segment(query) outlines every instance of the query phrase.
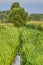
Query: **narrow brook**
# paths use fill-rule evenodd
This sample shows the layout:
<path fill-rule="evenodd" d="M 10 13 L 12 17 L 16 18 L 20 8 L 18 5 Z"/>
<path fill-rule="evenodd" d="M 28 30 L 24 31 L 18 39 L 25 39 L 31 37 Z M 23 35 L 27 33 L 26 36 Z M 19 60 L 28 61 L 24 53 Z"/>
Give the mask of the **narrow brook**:
<path fill-rule="evenodd" d="M 15 60 L 12 65 L 22 65 L 20 64 L 21 58 L 21 56 L 19 55 L 17 55 L 15 59 Z"/>

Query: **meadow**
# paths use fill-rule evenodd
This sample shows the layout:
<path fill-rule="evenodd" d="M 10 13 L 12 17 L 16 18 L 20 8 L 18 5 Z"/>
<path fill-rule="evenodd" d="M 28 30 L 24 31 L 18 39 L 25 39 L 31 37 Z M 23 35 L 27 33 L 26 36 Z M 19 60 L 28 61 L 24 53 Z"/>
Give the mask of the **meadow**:
<path fill-rule="evenodd" d="M 35 28 L 34 30 L 32 26 L 31 27 L 25 27 L 25 26 L 24 27 L 20 27 L 20 28 L 14 27 L 12 25 L 7 25 L 6 24 L 4 25 L 0 23 L 0 65 L 12 65 L 12 64 L 15 58 L 16 58 L 16 56 L 19 50 L 19 53 L 20 53 L 21 57 L 22 60 L 21 60 L 21 65 L 43 65 L 43 30 L 39 30 Z M 33 22 L 31 23 L 34 26 Z M 39 25 L 39 23 L 40 23 L 41 26 L 41 23 L 39 22 L 38 25 Z M 29 22 L 29 25 L 30 25 L 30 22 Z M 37 25 L 36 22 L 35 25 Z M 43 25 L 42 25 L 43 26 Z M 42 28 L 43 28 L 43 27 Z"/>
<path fill-rule="evenodd" d="M 28 21 L 27 23 L 26 21 L 26 26 L 31 28 L 35 29 L 35 28 L 39 30 L 43 30 L 43 21 Z"/>
<path fill-rule="evenodd" d="M 0 65 L 11 65 L 12 62 L 16 56 L 18 50 L 19 42 L 19 33 L 17 28 L 13 28 L 7 27 L 7 28 L 3 26 L 4 27 L 0 28 Z"/>
<path fill-rule="evenodd" d="M 28 28 L 30 29 L 26 28 L 23 28 L 23 33 L 22 31 L 21 39 L 22 43 L 20 51 L 22 60 L 21 63 L 21 65 L 43 65 L 43 31 L 41 31 L 34 29 Z"/>

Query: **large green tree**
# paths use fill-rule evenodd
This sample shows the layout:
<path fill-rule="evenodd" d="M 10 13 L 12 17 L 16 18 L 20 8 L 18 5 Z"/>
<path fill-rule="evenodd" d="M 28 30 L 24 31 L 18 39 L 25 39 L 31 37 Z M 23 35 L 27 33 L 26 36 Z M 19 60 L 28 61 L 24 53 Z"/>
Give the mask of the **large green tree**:
<path fill-rule="evenodd" d="M 20 7 L 20 4 L 18 3 L 13 3 L 11 7 L 11 9 L 9 15 L 9 22 L 14 24 L 14 26 L 20 26 L 25 25 L 26 22 L 28 18 L 28 16 L 27 12 L 25 12 L 24 8 Z"/>
<path fill-rule="evenodd" d="M 19 8 L 20 6 L 21 5 L 17 2 L 16 2 L 12 4 L 11 9 L 15 8 Z"/>

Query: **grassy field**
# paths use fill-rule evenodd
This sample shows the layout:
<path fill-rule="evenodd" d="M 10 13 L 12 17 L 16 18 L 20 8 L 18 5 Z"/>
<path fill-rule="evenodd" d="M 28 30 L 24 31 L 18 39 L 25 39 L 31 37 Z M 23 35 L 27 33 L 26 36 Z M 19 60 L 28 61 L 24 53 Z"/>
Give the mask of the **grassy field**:
<path fill-rule="evenodd" d="M 43 65 L 43 31 L 41 31 L 34 29 L 28 28 L 30 29 L 24 28 L 23 27 L 23 31 L 21 37 L 22 45 L 20 51 L 22 57 L 20 58 L 22 58 L 21 65 Z"/>
<path fill-rule="evenodd" d="M 41 30 L 43 30 L 43 21 L 29 21 L 31 22 L 26 22 L 27 27 L 34 28 Z"/>
<path fill-rule="evenodd" d="M 0 23 L 0 65 L 11 65 L 16 56 L 16 55 L 18 52 L 18 50 L 21 55 L 22 60 L 21 61 L 21 65 L 43 65 L 43 31 L 36 29 L 31 28 L 27 27 L 29 28 L 25 27 L 20 28 L 12 27 L 12 24 L 11 26 L 7 25 L 1 25 Z M 32 24 L 33 26 L 33 23 Z M 30 25 L 30 24 L 29 23 L 29 25 Z M 40 25 L 41 25 L 41 24 L 40 23 Z M 18 47 L 19 47 L 19 48 L 18 49 Z"/>
<path fill-rule="evenodd" d="M 0 31 L 0 65 L 10 65 L 16 56 L 19 44 L 19 33 L 17 28 L 1 28 Z"/>

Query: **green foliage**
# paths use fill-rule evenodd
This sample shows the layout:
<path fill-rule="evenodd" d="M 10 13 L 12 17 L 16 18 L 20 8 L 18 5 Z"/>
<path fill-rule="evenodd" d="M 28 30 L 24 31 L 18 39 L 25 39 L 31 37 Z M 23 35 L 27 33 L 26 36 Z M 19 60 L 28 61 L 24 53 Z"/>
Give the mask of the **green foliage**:
<path fill-rule="evenodd" d="M 30 16 L 28 18 L 29 21 L 32 21 L 30 20 L 35 21 L 43 21 L 43 14 L 30 14 Z"/>
<path fill-rule="evenodd" d="M 36 29 L 31 29 L 24 27 L 19 28 L 13 27 L 12 28 L 10 27 L 5 28 L 5 26 L 3 29 L 3 26 L 0 30 L 0 65 L 11 65 L 16 56 L 17 53 L 20 53 L 21 55 L 21 60 L 22 58 L 21 63 L 21 65 L 43 65 L 43 31 L 40 31 Z M 1 26 L 0 25 L 0 27 L 1 27 Z"/>
<path fill-rule="evenodd" d="M 17 2 L 16 2 L 12 4 L 11 9 L 15 8 L 19 8 L 20 6 L 21 5 Z"/>
<path fill-rule="evenodd" d="M 19 42 L 19 32 L 17 28 L 4 28 L 6 29 L 3 28 L 1 29 L 0 30 L 0 65 L 10 65 L 12 63 L 16 56 L 18 50 Z"/>
<path fill-rule="evenodd" d="M 0 11 L 0 20 L 3 22 L 7 22 L 9 11 Z"/>
<path fill-rule="evenodd" d="M 9 22 L 14 24 L 14 26 L 18 26 L 17 27 L 25 25 L 25 23 L 27 20 L 28 15 L 25 11 L 24 8 L 18 7 L 17 8 L 14 2 L 13 6 L 14 5 L 13 9 L 11 6 L 12 9 L 10 11 L 9 18 L 8 22 L 9 20 Z"/>
<path fill-rule="evenodd" d="M 40 31 L 32 29 L 23 28 L 22 36 L 21 37 L 22 43 L 22 47 L 20 48 L 21 58 L 22 58 L 21 65 L 43 65 L 43 31 Z"/>
<path fill-rule="evenodd" d="M 35 20 L 33 16 L 30 15 L 28 18 L 29 21 L 34 21 Z"/>

